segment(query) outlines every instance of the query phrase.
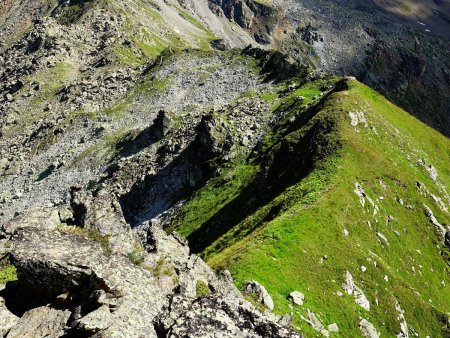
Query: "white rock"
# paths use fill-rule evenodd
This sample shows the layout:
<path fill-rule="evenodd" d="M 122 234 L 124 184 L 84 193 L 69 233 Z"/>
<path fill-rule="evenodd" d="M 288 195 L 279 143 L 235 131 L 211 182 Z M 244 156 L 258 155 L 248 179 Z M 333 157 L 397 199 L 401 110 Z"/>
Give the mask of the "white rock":
<path fill-rule="evenodd" d="M 244 293 L 253 293 L 257 295 L 258 296 L 258 300 L 270 310 L 273 310 L 274 306 L 273 300 L 272 299 L 270 295 L 265 288 L 265 287 L 256 281 L 249 281 L 244 289 Z"/>
<path fill-rule="evenodd" d="M 370 322 L 365 319 L 361 318 L 360 322 L 359 323 L 359 328 L 363 336 L 367 338 L 378 338 L 381 336 L 380 335 L 375 328 Z"/>
<path fill-rule="evenodd" d="M 354 127 L 359 126 L 357 125 L 362 124 L 366 127 L 368 127 L 368 124 L 366 119 L 364 113 L 360 111 L 361 112 L 350 112 L 348 113 L 351 119 L 351 125 Z"/>
<path fill-rule="evenodd" d="M 305 298 L 304 294 L 298 291 L 294 291 L 290 293 L 288 297 L 288 300 L 290 300 L 296 305 L 303 305 L 304 299 Z"/>
<path fill-rule="evenodd" d="M 430 221 L 435 227 L 439 234 L 443 237 L 445 236 L 446 231 L 443 225 L 439 223 L 434 215 L 432 210 L 426 205 L 424 205 L 426 215 Z"/>
<path fill-rule="evenodd" d="M 327 330 L 330 332 L 339 332 L 339 328 L 337 324 L 336 323 L 332 323 L 334 324 L 331 324 L 327 326 Z"/>
<path fill-rule="evenodd" d="M 400 324 L 400 331 L 397 335 L 397 338 L 409 338 L 408 326 L 406 320 L 404 316 L 404 311 L 401 309 L 400 304 L 397 299 L 395 306 L 396 312 L 397 310 L 398 315 L 397 319 L 399 320 Z"/>
<path fill-rule="evenodd" d="M 389 241 L 388 240 L 382 233 L 378 232 L 377 235 L 378 239 L 379 238 L 388 245 L 389 245 Z"/>
<path fill-rule="evenodd" d="M 347 294 L 351 295 L 353 294 L 355 301 L 355 303 L 362 307 L 368 311 L 370 310 L 370 303 L 361 289 L 355 285 L 352 275 L 347 271 L 346 274 L 346 279 L 345 281 L 342 285 L 343 289 L 347 292 Z"/>

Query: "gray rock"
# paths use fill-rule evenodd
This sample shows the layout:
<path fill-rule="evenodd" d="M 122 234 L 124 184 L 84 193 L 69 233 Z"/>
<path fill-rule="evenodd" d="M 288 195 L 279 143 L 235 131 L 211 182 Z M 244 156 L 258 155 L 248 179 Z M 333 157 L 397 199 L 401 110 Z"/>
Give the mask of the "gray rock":
<path fill-rule="evenodd" d="M 379 338 L 380 336 L 376 329 L 375 328 L 370 322 L 363 318 L 361 318 L 359 324 L 359 328 L 363 336 L 367 338 Z"/>
<path fill-rule="evenodd" d="M 442 238 L 444 239 L 446 232 L 446 230 L 444 226 L 438 222 L 438 221 L 434 215 L 433 210 L 432 212 L 431 208 L 426 205 L 424 205 L 425 211 L 425 213 L 429 220 L 435 227 L 436 230 L 441 237 Z"/>
<path fill-rule="evenodd" d="M 231 274 L 228 270 L 224 270 L 222 274 L 223 277 L 225 281 L 229 283 L 233 283 L 233 278 Z"/>
<path fill-rule="evenodd" d="M 5 303 L 4 299 L 0 297 L 0 334 L 2 337 L 6 335 L 10 330 L 13 327 L 17 324 L 20 318 L 15 315 L 9 311 L 5 304 Z M 5 287 L 1 286 L 0 288 L 2 289 Z"/>
<path fill-rule="evenodd" d="M 244 289 L 244 293 L 254 294 L 258 297 L 258 301 L 265 306 L 270 310 L 273 310 L 274 306 L 273 300 L 272 299 L 270 295 L 265 288 L 265 287 L 260 284 L 256 281 L 251 281 L 246 283 L 246 285 Z"/>
<path fill-rule="evenodd" d="M 225 301 L 216 295 L 212 294 L 193 301 L 178 295 L 172 298 L 169 306 L 155 320 L 155 325 L 161 337 L 188 337 L 197 338 L 219 337 L 224 338 L 247 337 L 282 338 L 287 337 L 297 338 L 301 337 L 299 334 L 279 324 L 268 321 L 267 317 L 245 303 L 230 303 Z"/>
<path fill-rule="evenodd" d="M 327 327 L 327 330 L 330 332 L 339 332 L 339 328 L 337 324 L 335 323 L 331 323 L 333 324 L 329 324 Z"/>
<path fill-rule="evenodd" d="M 354 283 L 353 278 L 349 271 L 347 271 L 345 277 L 345 281 L 342 285 L 343 289 L 346 291 L 348 295 L 353 295 L 356 304 L 357 304 L 363 308 L 368 311 L 370 310 L 370 303 L 362 290 Z"/>
<path fill-rule="evenodd" d="M 157 282 L 148 272 L 135 266 L 125 257 L 118 255 L 107 257 L 103 254 L 101 245 L 77 235 L 34 228 L 26 228 L 20 230 L 13 236 L 14 248 L 12 252 L 12 261 L 16 265 L 21 282 L 26 285 L 28 289 L 40 294 L 46 294 L 50 297 L 67 292 L 71 293 L 81 288 L 92 295 L 86 299 L 95 299 L 99 297 L 98 291 L 103 290 L 113 299 L 117 301 L 114 311 L 105 321 L 111 324 L 101 332 L 107 336 L 155 336 L 153 325 L 148 319 L 157 315 L 164 303 L 164 296 Z M 84 321 L 78 317 L 79 329 L 83 328 L 89 331 L 100 326 L 92 324 L 99 314 L 98 312 L 91 315 Z"/>
<path fill-rule="evenodd" d="M 304 300 L 305 298 L 304 294 L 298 291 L 294 291 L 290 293 L 288 297 L 288 300 L 290 300 L 296 305 L 303 305 Z"/>
<path fill-rule="evenodd" d="M 44 229 L 52 230 L 56 228 L 61 222 L 59 217 L 58 210 L 51 208 L 39 208 L 35 209 L 32 209 L 20 215 L 14 219 L 8 222 L 4 227 L 4 231 L 8 234 L 13 234 L 20 226 L 21 228 L 28 227 L 38 227 Z"/>
<path fill-rule="evenodd" d="M 43 337 L 56 338 L 64 335 L 64 329 L 70 317 L 70 311 L 64 310 L 59 310 L 46 306 L 35 308 L 28 311 L 23 315 L 17 323 L 10 331 L 7 336 L 10 338 L 37 337 Z"/>
<path fill-rule="evenodd" d="M 83 317 L 79 320 L 75 322 L 76 326 L 82 330 L 82 331 L 95 333 L 96 332 L 107 329 L 111 324 L 112 318 L 109 306 L 103 304 L 102 306 Z"/>
<path fill-rule="evenodd" d="M 144 253 L 143 268 L 135 265 L 124 255 L 112 252 L 106 256 L 101 244 L 79 235 L 63 232 L 67 229 L 49 230 L 30 227 L 18 227 L 11 239 L 13 243 L 11 259 L 18 271 L 19 285 L 32 294 L 48 300 L 50 306 L 30 309 L 12 329 L 16 337 L 32 332 L 39 337 L 47 333 L 50 337 L 62 335 L 70 329 L 83 334 L 93 334 L 97 336 L 128 337 L 133 336 L 157 337 L 155 329 L 169 337 L 186 334 L 193 337 L 246 337 L 301 337 L 296 333 L 280 324 L 289 325 L 288 319 L 281 322 L 272 314 L 262 314 L 242 297 L 234 285 L 218 277 L 201 259 L 189 253 L 189 249 L 174 237 L 166 235 L 163 229 L 154 224 L 150 231 L 155 241 L 156 252 Z M 210 295 L 196 299 L 196 282 L 199 278 L 209 284 L 213 291 Z M 251 290 L 258 292 L 265 304 L 273 308 L 273 303 L 263 287 L 253 284 Z M 64 306 L 66 300 L 73 300 L 69 308 Z M 163 269 L 172 274 L 160 274 Z M 59 308 L 50 314 L 45 314 L 54 308 Z M 50 328 L 49 322 L 56 324 Z"/>

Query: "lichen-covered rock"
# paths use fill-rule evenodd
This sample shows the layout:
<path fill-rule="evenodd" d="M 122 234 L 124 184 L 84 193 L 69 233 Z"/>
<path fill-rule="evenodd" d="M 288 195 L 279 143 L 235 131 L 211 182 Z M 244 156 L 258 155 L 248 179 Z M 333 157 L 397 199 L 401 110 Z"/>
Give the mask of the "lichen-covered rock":
<path fill-rule="evenodd" d="M 118 253 L 105 253 L 101 244 L 90 238 L 75 234 L 65 226 L 56 231 L 29 227 L 19 227 L 11 238 L 13 245 L 11 260 L 17 268 L 19 280 L 17 284 L 30 294 L 25 313 L 11 330 L 13 337 L 26 336 L 43 336 L 56 337 L 64 334 L 89 335 L 96 337 L 158 337 L 177 337 L 187 335 L 191 337 L 300 337 L 288 327 L 290 321 L 283 324 L 274 314 L 262 314 L 246 301 L 234 285 L 218 276 L 198 257 L 189 253 L 188 246 L 176 236 L 169 236 L 155 224 L 149 225 L 147 235 L 153 239 L 154 247 L 150 252 L 142 252 L 143 259 L 139 266 L 130 258 Z M 198 280 L 204 280 L 212 292 L 207 296 L 196 299 L 196 285 Z M 47 302 L 47 307 L 34 307 L 34 298 Z M 267 295 L 263 297 L 269 306 Z"/>
<path fill-rule="evenodd" d="M 194 300 L 180 296 L 172 297 L 170 304 L 155 320 L 155 325 L 159 334 L 163 337 L 182 337 L 203 338 L 214 337 L 233 338 L 237 337 L 292 338 L 297 338 L 302 337 L 297 333 L 272 321 L 243 301 L 231 303 L 217 296 L 217 294 L 213 294 Z"/>
<path fill-rule="evenodd" d="M 14 247 L 12 254 L 12 259 L 17 268 L 20 282 L 26 284 L 28 288 L 40 293 L 44 292 L 49 295 L 49 299 L 63 293 L 68 292 L 74 295 L 84 293 L 86 298 L 78 305 L 72 316 L 74 323 L 68 323 L 68 327 L 81 332 L 90 332 L 103 329 L 102 335 L 119 337 L 134 336 L 156 336 L 150 319 L 157 315 L 165 301 L 164 296 L 157 282 L 150 273 L 133 265 L 126 257 L 119 255 L 105 256 L 99 244 L 78 235 L 32 228 L 20 229 L 13 237 Z M 102 312 L 95 310 L 91 315 L 88 309 L 100 305 L 102 301 L 109 298 L 111 300 L 104 303 L 111 311 L 111 315 L 103 317 L 104 322 L 100 323 L 99 315 L 106 312 L 106 308 L 101 306 Z M 83 303 L 89 300 L 88 304 Z"/>
<path fill-rule="evenodd" d="M 12 338 L 35 337 L 42 337 L 55 338 L 63 336 L 65 327 L 69 319 L 71 313 L 67 310 L 60 310 L 47 306 L 44 306 L 35 308 L 28 311 L 23 315 L 17 323 L 10 331 L 6 337 Z"/>

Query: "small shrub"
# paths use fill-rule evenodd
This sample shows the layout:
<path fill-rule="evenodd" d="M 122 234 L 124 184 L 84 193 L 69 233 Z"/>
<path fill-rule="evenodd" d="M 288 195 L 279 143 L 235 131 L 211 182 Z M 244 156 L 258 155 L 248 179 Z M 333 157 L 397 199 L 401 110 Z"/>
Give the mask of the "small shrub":
<path fill-rule="evenodd" d="M 197 280 L 196 285 L 196 294 L 197 298 L 205 297 L 211 293 L 211 291 L 207 283 L 202 280 Z"/>
<path fill-rule="evenodd" d="M 17 271 L 15 267 L 11 265 L 10 265 L 8 266 L 7 266 L 0 271 L 0 284 L 6 284 L 6 283 L 11 281 L 15 281 L 18 279 L 17 275 Z"/>
<path fill-rule="evenodd" d="M 103 235 L 97 230 L 90 229 L 77 227 L 73 226 L 64 226 L 58 229 L 61 230 L 82 236 L 86 238 L 97 242 L 101 245 L 103 252 L 106 256 L 111 254 L 111 250 L 110 246 L 109 239 L 110 236 L 106 235 Z"/>
<path fill-rule="evenodd" d="M 144 262 L 143 249 L 142 247 L 136 244 L 134 248 L 133 252 L 129 253 L 128 256 L 128 257 L 132 263 L 138 266 L 139 266 Z"/>
<path fill-rule="evenodd" d="M 159 278 L 160 274 L 161 275 L 163 268 L 165 264 L 165 259 L 160 258 L 156 263 L 155 267 L 153 267 L 152 271 L 155 277 Z"/>

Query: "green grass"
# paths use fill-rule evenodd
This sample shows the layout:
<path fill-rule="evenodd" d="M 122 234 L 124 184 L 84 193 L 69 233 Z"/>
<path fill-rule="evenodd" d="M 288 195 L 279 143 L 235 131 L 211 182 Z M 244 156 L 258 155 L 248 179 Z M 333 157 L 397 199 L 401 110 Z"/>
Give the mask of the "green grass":
<path fill-rule="evenodd" d="M 15 281 L 18 279 L 17 275 L 17 271 L 15 267 L 11 265 L 7 265 L 0 270 L 0 285 L 2 284 L 6 284 L 6 283 L 11 281 Z"/>
<path fill-rule="evenodd" d="M 309 174 L 286 188 L 254 210 L 248 210 L 244 217 L 199 253 L 217 270 L 230 270 L 238 287 L 243 287 L 246 281 L 255 279 L 265 286 L 274 299 L 276 313 L 281 314 L 294 312 L 294 327 L 308 335 L 317 335 L 299 316 L 305 316 L 305 308 L 321 314 L 323 324 L 338 323 L 340 330 L 335 336 L 350 337 L 360 336 L 358 325 L 360 315 L 373 323 L 382 336 L 396 336 L 400 331 L 395 305 L 399 300 L 409 326 L 423 336 L 441 337 L 449 333 L 443 329 L 450 304 L 448 250 L 443 249 L 434 228 L 425 216 L 423 204 L 430 206 L 438 220 L 445 225 L 450 223 L 449 215 L 439 209 L 430 196 L 420 194 L 417 188 L 418 181 L 424 184 L 430 192 L 448 201 L 444 189 L 448 189 L 450 180 L 450 141 L 389 102 L 377 93 L 356 81 L 349 80 L 349 89 L 333 94 L 325 100 L 318 115 L 311 120 L 319 123 L 334 120 L 338 130 L 321 136 L 334 140 L 340 146 L 324 149 L 317 147 L 320 156 Z M 192 246 L 196 239 L 193 234 L 212 219 L 234 200 L 242 195 L 259 170 L 255 160 L 229 167 L 220 177 L 213 178 L 186 203 L 181 217 L 174 226 L 180 233 L 189 238 Z M 289 122 L 269 134 L 263 152 L 276 151 L 281 139 L 291 140 L 302 139 L 309 129 L 304 127 L 292 132 L 292 126 L 303 120 L 301 110 L 288 104 L 294 95 L 305 96 L 305 105 L 320 93 L 317 84 L 308 84 L 278 102 L 274 110 L 288 110 Z M 356 283 L 365 293 L 371 304 L 370 313 L 356 305 L 351 295 L 338 296 L 346 271 L 350 271 Z M 379 213 L 373 216 L 373 208 L 367 204 L 363 208 L 355 191 L 355 182 L 360 183 L 379 208 Z M 286 298 L 294 289 L 303 292 L 306 298 L 304 306 L 293 309 Z M 351 126 L 349 111 L 363 111 L 368 123 L 367 129 L 363 125 Z M 439 174 L 439 183 L 432 181 L 425 169 L 417 164 L 420 158 L 436 167 Z M 380 242 L 376 236 L 378 231 L 388 238 L 389 245 Z M 386 222 L 389 215 L 395 217 L 394 221 Z M 366 272 L 361 271 L 362 264 L 368 268 Z M 399 197 L 405 201 L 403 206 L 398 201 Z M 350 234 L 344 237 L 344 228 Z M 202 236 L 208 233 L 205 228 Z M 320 261 L 326 255 L 328 259 Z"/>
<path fill-rule="evenodd" d="M 211 291 L 208 285 L 205 281 L 201 280 L 197 280 L 196 283 L 196 297 L 199 298 L 204 297 L 210 294 L 211 292 Z"/>
<path fill-rule="evenodd" d="M 135 244 L 134 249 L 131 253 L 128 254 L 128 257 L 132 263 L 138 266 L 140 266 L 144 261 L 145 260 L 144 255 L 145 252 L 141 245 Z"/>
<path fill-rule="evenodd" d="M 82 228 L 74 226 L 62 226 L 57 229 L 61 231 L 70 233 L 75 234 L 94 241 L 99 243 L 105 255 L 110 255 L 111 251 L 109 240 L 110 236 L 106 235 L 102 235 L 99 231 L 91 229 L 86 228 Z"/>

